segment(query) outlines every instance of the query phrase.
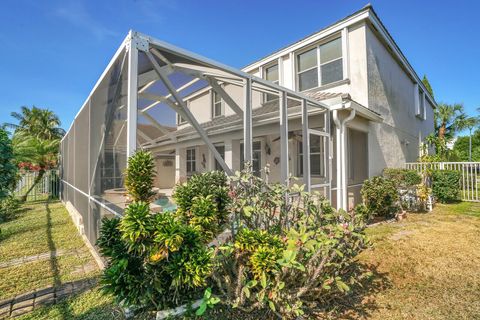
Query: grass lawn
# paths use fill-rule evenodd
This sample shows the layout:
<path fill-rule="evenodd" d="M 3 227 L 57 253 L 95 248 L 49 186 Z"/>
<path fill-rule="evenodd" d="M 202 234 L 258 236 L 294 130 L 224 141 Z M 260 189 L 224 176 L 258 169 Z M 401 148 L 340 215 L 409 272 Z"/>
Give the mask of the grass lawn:
<path fill-rule="evenodd" d="M 65 300 L 58 304 L 44 307 L 38 309 L 29 314 L 20 317 L 19 320 L 53 320 L 58 319 L 93 320 L 107 320 L 111 319 L 120 320 L 125 319 L 121 310 L 112 303 L 112 298 L 109 296 L 103 295 L 98 288 L 82 293 Z"/>
<path fill-rule="evenodd" d="M 23 206 L 23 210 L 15 219 L 1 224 L 2 232 L 0 236 L 0 263 L 5 263 L 12 260 L 28 256 L 32 256 L 53 251 L 61 253 L 58 257 L 47 256 L 43 259 L 19 265 L 0 268 L 0 300 L 8 298 L 37 289 L 70 281 L 98 276 L 100 271 L 73 224 L 68 213 L 61 203 L 57 201 L 48 202 L 42 201 L 38 202 L 28 202 Z M 82 270 L 84 266 L 88 266 L 86 274 Z"/>
<path fill-rule="evenodd" d="M 421 214 L 409 214 L 407 219 L 401 222 L 374 226 L 367 230 L 372 242 L 372 247 L 361 254 L 358 261 L 374 270 L 374 276 L 371 283 L 366 286 L 364 291 L 345 301 L 333 318 L 340 319 L 480 319 L 480 204 L 467 203 L 448 205 L 437 205 L 433 213 Z M 103 296 L 97 288 L 72 297 L 56 305 L 41 308 L 21 319 L 122 319 L 123 315 L 113 304 L 111 296 Z M 65 210 L 58 202 L 50 205 L 52 212 L 52 221 L 58 221 L 52 227 L 67 230 L 68 238 L 59 234 L 54 238 L 66 243 L 56 243 L 60 247 L 78 248 L 77 244 L 81 247 L 81 239 L 75 240 L 77 234 Z M 45 220 L 45 204 L 30 205 L 36 215 L 44 217 L 36 219 L 39 225 Z M 38 230 L 29 223 L 22 222 L 17 229 L 27 240 L 30 227 L 32 234 Z M 1 251 L 13 255 L 10 251 L 16 248 L 7 238 L 0 243 Z M 59 257 L 59 264 L 68 278 L 68 265 L 74 262 L 65 261 L 65 268 Z M 24 272 L 31 282 L 41 275 L 30 276 L 29 272 Z M 0 294 L 6 289 L 5 284 L 0 284 Z M 26 213 L 18 219 L 32 219 L 27 217 L 30 213 Z M 36 235 L 45 241 L 40 231 Z M 239 319 L 249 319 L 249 316 L 239 316 Z M 10 246 L 9 250 L 4 250 L 4 244 Z M 23 252 L 31 252 L 26 247 Z M 6 279 L 5 275 L 0 275 L 1 279 Z M 4 224 L 1 229 L 6 228 L 8 224 Z M 19 277 L 17 281 L 25 281 Z M 31 273 L 37 272 L 31 268 Z"/>

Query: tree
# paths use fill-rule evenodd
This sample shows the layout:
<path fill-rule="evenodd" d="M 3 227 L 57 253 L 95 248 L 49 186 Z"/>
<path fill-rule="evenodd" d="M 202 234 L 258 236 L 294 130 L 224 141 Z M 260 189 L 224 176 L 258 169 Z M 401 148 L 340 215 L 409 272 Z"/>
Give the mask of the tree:
<path fill-rule="evenodd" d="M 477 117 L 465 117 L 459 121 L 459 129 L 468 129 L 469 131 L 469 152 L 468 161 L 472 161 L 472 130 L 476 127 L 480 125 L 480 119 Z"/>
<path fill-rule="evenodd" d="M 426 75 L 424 75 L 422 81 L 422 82 L 433 99 L 434 97 L 434 95 L 433 90 L 430 84 L 428 79 L 427 79 Z"/>
<path fill-rule="evenodd" d="M 480 161 L 480 129 L 476 129 L 471 136 L 472 137 L 462 136 L 458 137 L 454 144 L 453 151 L 458 155 L 459 161 L 468 161 L 470 154 L 470 141 L 471 143 L 471 161 Z"/>
<path fill-rule="evenodd" d="M 48 140 L 39 138 L 35 136 L 30 136 L 23 132 L 21 132 L 14 135 L 13 141 L 15 158 L 20 162 L 28 162 L 39 167 L 38 173 L 33 183 L 22 197 L 21 200 L 25 201 L 28 195 L 33 189 L 42 179 L 46 171 L 56 166 L 58 158 L 58 152 L 60 143 L 60 139 Z"/>
<path fill-rule="evenodd" d="M 441 141 L 445 142 L 452 139 L 454 137 L 455 133 L 461 126 L 462 121 L 466 118 L 464 111 L 463 104 L 458 103 L 452 104 L 440 103 L 435 110 L 434 115 L 435 127 L 436 135 Z"/>
<path fill-rule="evenodd" d="M 17 175 L 17 168 L 14 162 L 14 156 L 13 152 L 12 143 L 8 136 L 7 132 L 2 128 L 0 126 L 0 200 L 6 198 L 15 186 Z"/>
<path fill-rule="evenodd" d="M 47 169 L 57 166 L 57 160 L 60 142 L 65 132 L 60 126 L 61 122 L 57 115 L 50 110 L 38 108 L 34 106 L 30 108 L 23 106 L 20 113 L 16 112 L 11 113 L 12 117 L 18 120 L 18 124 L 14 124 L 10 123 L 5 125 L 15 130 L 12 141 L 15 157 L 17 162 L 26 162 L 36 166 L 40 169 L 33 183 L 22 198 L 24 202 L 28 195 L 33 189 L 42 179 Z"/>
<path fill-rule="evenodd" d="M 11 116 L 17 120 L 19 124 L 7 123 L 6 126 L 15 130 L 15 133 L 19 132 L 23 132 L 32 137 L 36 137 L 40 139 L 49 140 L 61 139 L 66 132 L 60 127 L 61 123 L 57 115 L 52 110 L 38 108 L 33 105 L 31 109 L 22 105 L 20 113 L 12 111 Z"/>

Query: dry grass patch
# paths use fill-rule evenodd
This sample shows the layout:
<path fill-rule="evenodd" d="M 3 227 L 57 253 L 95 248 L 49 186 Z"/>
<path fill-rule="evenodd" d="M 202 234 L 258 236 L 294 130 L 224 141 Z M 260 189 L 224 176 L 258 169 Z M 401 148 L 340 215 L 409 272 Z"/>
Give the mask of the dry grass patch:
<path fill-rule="evenodd" d="M 359 261 L 375 267 L 378 273 L 385 275 L 389 283 L 389 287 L 365 298 L 365 300 L 374 301 L 374 305 L 368 306 L 367 315 L 369 319 L 480 319 L 480 204 L 466 203 L 448 205 L 438 205 L 432 214 L 410 214 L 407 220 L 396 224 L 382 225 L 368 229 L 374 246 L 362 254 Z M 354 314 L 365 311 L 360 307 Z"/>

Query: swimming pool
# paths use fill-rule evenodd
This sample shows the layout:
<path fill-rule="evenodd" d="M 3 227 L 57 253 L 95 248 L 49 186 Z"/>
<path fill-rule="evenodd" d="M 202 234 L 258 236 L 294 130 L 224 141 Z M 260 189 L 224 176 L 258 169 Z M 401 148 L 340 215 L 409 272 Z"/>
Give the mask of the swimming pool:
<path fill-rule="evenodd" d="M 170 200 L 169 197 L 165 196 L 161 196 L 161 197 L 155 200 L 154 203 L 161 206 L 163 211 L 174 211 L 177 209 L 177 205 Z"/>

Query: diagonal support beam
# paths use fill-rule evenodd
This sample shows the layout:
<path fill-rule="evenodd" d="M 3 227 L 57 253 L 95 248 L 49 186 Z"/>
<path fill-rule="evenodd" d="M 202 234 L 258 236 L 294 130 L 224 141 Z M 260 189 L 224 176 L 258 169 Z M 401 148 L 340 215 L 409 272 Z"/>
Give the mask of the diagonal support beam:
<path fill-rule="evenodd" d="M 175 141 L 175 140 L 171 132 L 165 128 L 160 124 L 150 115 L 146 112 L 141 111 L 141 114 L 161 132 L 168 137 L 171 141 Z M 156 139 L 151 139 L 151 141 L 155 140 Z"/>
<path fill-rule="evenodd" d="M 196 120 L 192 113 L 187 107 L 184 101 L 179 95 L 177 91 L 166 75 L 162 71 L 160 66 L 150 52 L 145 52 L 148 58 L 157 72 L 160 78 L 178 104 L 177 108 L 178 110 L 177 112 L 181 110 L 184 115 L 186 120 L 192 125 L 213 154 L 215 158 L 221 166 L 225 172 L 229 175 L 233 175 L 232 171 L 227 165 L 213 144 L 208 137 L 207 133 L 205 131 Z"/>
<path fill-rule="evenodd" d="M 243 117 L 243 111 L 238 105 L 224 89 L 220 86 L 216 80 L 210 77 L 206 77 L 208 82 L 215 92 L 219 94 L 221 97 L 235 113 L 241 117 Z"/>

